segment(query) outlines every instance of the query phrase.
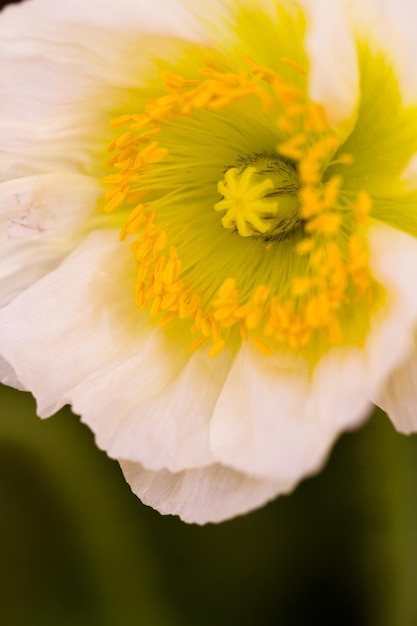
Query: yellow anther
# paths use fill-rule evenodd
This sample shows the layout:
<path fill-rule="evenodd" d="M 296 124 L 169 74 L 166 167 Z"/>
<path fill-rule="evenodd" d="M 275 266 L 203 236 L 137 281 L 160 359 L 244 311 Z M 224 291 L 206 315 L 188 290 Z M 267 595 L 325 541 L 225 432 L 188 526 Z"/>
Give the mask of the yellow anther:
<path fill-rule="evenodd" d="M 153 252 L 155 253 L 159 252 L 165 248 L 167 241 L 167 234 L 165 230 L 164 230 L 159 233 L 159 234 L 153 246 Z"/>
<path fill-rule="evenodd" d="M 206 337 L 209 337 L 211 334 L 211 327 L 209 322 L 206 317 L 201 310 L 202 309 L 197 309 L 197 311 L 195 321 L 196 328 Z"/>
<path fill-rule="evenodd" d="M 292 294 L 296 297 L 302 296 L 306 294 L 310 290 L 313 283 L 312 279 L 309 277 L 298 277 L 293 280 L 292 286 Z"/>
<path fill-rule="evenodd" d="M 207 339 L 206 337 L 202 336 L 197 339 L 189 345 L 189 351 L 192 352 L 198 349 Z"/>
<path fill-rule="evenodd" d="M 131 143 L 134 136 L 134 134 L 132 131 L 128 131 L 119 137 L 116 141 L 116 146 L 118 149 L 122 149 L 126 147 Z"/>
<path fill-rule="evenodd" d="M 165 158 L 168 154 L 168 149 L 159 147 L 159 142 L 154 141 L 142 149 L 138 154 L 138 157 L 140 154 L 140 163 L 155 163 Z M 135 167 L 138 166 L 135 160 Z"/>
<path fill-rule="evenodd" d="M 218 293 L 218 297 L 222 299 L 224 299 L 236 294 L 237 293 L 236 288 L 236 283 L 235 279 L 231 278 L 227 278 L 223 283 L 220 288 Z"/>
<path fill-rule="evenodd" d="M 225 340 L 221 340 L 214 343 L 209 352 L 209 356 L 210 358 L 214 358 L 223 350 L 225 346 Z"/>
<path fill-rule="evenodd" d="M 279 116 L 276 123 L 278 128 L 284 132 L 288 134 L 292 134 L 295 130 L 295 126 L 294 121 L 285 115 L 280 115 L 282 116 Z"/>
<path fill-rule="evenodd" d="M 224 281 L 218 292 L 217 298 L 213 301 L 214 319 L 224 327 L 228 327 L 234 324 L 236 321 L 235 311 L 239 308 L 238 291 L 235 287 L 235 280 L 230 278 Z"/>
<path fill-rule="evenodd" d="M 132 115 L 128 114 L 126 114 L 113 119 L 109 122 L 111 127 L 116 127 L 124 125 L 129 123 L 132 119 Z"/>
<path fill-rule="evenodd" d="M 136 138 L 137 141 L 141 143 L 146 143 L 149 139 L 151 137 L 161 132 L 160 128 L 156 127 L 147 131 L 145 131 L 139 134 Z"/>
<path fill-rule="evenodd" d="M 366 225 L 368 221 L 368 217 L 372 207 L 372 201 L 368 193 L 364 191 L 360 191 L 357 196 L 356 202 L 352 206 L 355 217 L 360 224 Z"/>
<path fill-rule="evenodd" d="M 274 91 L 277 96 L 284 106 L 287 112 L 290 116 L 294 116 L 295 110 L 293 107 L 297 106 L 301 104 L 304 98 L 302 91 L 296 87 L 288 84 L 282 80 L 280 81 L 276 81 L 273 83 Z"/>
<path fill-rule="evenodd" d="M 253 344 L 257 349 L 259 351 L 264 355 L 266 356 L 270 356 L 272 355 L 272 351 L 271 349 L 266 343 L 259 339 L 255 337 L 251 337 L 251 340 Z"/>
<path fill-rule="evenodd" d="M 243 340 L 246 341 L 249 339 L 249 335 L 248 330 L 246 325 L 245 320 L 242 320 L 240 327 L 240 335 Z"/>
<path fill-rule="evenodd" d="M 277 152 L 283 156 L 296 160 L 301 159 L 304 153 L 305 146 L 307 141 L 307 136 L 304 134 L 299 134 L 292 137 L 287 141 L 278 145 L 277 148 Z"/>
<path fill-rule="evenodd" d="M 323 213 L 312 219 L 306 223 L 305 230 L 308 234 L 315 232 L 321 233 L 325 235 L 334 235 L 338 231 L 342 221 L 342 215 L 335 213 Z"/>
<path fill-rule="evenodd" d="M 124 202 L 127 194 L 127 190 L 122 190 L 124 191 L 117 191 L 114 196 L 104 207 L 104 212 L 109 213 L 115 210 L 121 206 Z"/>
<path fill-rule="evenodd" d="M 150 316 L 155 318 L 160 311 L 161 298 L 158 294 L 153 300 L 152 305 L 150 311 Z"/>
<path fill-rule="evenodd" d="M 193 86 L 197 85 L 199 81 L 195 80 L 187 80 L 180 76 L 167 72 L 162 75 L 162 78 L 166 86 L 169 91 L 177 92 L 181 92 L 184 88 Z"/>
<path fill-rule="evenodd" d="M 120 235 L 120 240 L 124 240 L 127 235 L 137 232 L 140 227 L 145 221 L 146 217 L 142 210 L 141 212 L 137 211 L 136 213 L 132 213 L 129 217 L 125 224 L 122 228 Z"/>
<path fill-rule="evenodd" d="M 211 322 L 211 336 L 214 343 L 218 342 L 222 339 L 219 325 L 216 320 L 215 320 Z"/>
<path fill-rule="evenodd" d="M 281 60 L 284 63 L 297 71 L 302 74 L 306 74 L 306 70 L 303 67 L 293 60 L 286 57 L 282 57 Z"/>
<path fill-rule="evenodd" d="M 305 121 L 304 125 L 306 132 L 320 133 L 328 131 L 329 126 L 323 106 L 311 102 L 307 108 Z"/>
<path fill-rule="evenodd" d="M 295 250 L 298 254 L 303 255 L 310 253 L 313 249 L 315 244 L 314 238 L 305 238 L 302 240 L 296 245 Z"/>
<path fill-rule="evenodd" d="M 119 156 L 120 155 L 116 154 L 114 155 L 105 161 L 105 164 L 109 167 L 113 166 L 118 162 Z"/>
<path fill-rule="evenodd" d="M 337 164 L 348 165 L 352 165 L 354 162 L 354 158 L 352 154 L 345 153 L 338 156 L 337 160 L 333 161 L 332 162 L 333 165 L 337 163 Z"/>
<path fill-rule="evenodd" d="M 317 214 L 321 211 L 323 204 L 320 195 L 319 191 L 314 187 L 310 186 L 306 186 L 301 189 L 299 196 L 301 203 L 300 213 L 302 218 L 306 220 Z"/>
<path fill-rule="evenodd" d="M 139 267 L 138 275 L 137 279 L 140 284 L 144 283 L 148 275 L 150 270 L 149 265 L 145 264 L 146 263 L 141 263 Z"/>
<path fill-rule="evenodd" d="M 342 336 L 340 323 L 338 319 L 334 316 L 331 321 L 324 330 L 326 337 L 330 344 L 334 345 L 338 345 L 340 343 Z"/>
<path fill-rule="evenodd" d="M 341 186 L 343 181 L 341 176 L 333 176 L 324 186 L 323 196 L 323 200 L 325 207 L 329 208 L 333 208 L 337 201 Z"/>
<path fill-rule="evenodd" d="M 159 324 L 162 328 L 163 327 L 167 325 L 173 321 L 177 316 L 177 312 L 168 312 L 159 320 Z M 162 302 L 161 304 L 161 309 L 162 307 Z"/>
<path fill-rule="evenodd" d="M 120 174 L 112 174 L 114 175 L 109 175 L 102 178 L 102 181 L 104 184 L 117 185 L 124 181 L 124 176 Z"/>
<path fill-rule="evenodd" d="M 147 114 L 143 114 L 145 115 L 132 115 L 132 118 L 133 122 L 131 126 L 131 129 L 136 131 L 141 129 L 152 123 L 152 118 Z"/>
<path fill-rule="evenodd" d="M 267 81 L 271 82 L 275 81 L 280 83 L 284 81 L 277 73 L 269 68 L 260 65 L 255 62 L 249 57 L 246 55 L 242 58 L 246 64 L 251 70 L 254 76 Z"/>

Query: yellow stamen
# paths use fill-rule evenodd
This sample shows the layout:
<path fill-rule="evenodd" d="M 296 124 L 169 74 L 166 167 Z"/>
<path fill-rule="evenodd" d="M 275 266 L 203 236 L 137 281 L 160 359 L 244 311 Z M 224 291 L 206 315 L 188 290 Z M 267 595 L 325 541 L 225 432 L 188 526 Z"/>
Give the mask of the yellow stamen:
<path fill-rule="evenodd" d="M 368 266 L 368 249 L 364 233 L 372 203 L 365 191 L 347 199 L 343 194 L 343 177 L 337 174 L 326 180 L 324 174 L 329 164 L 349 165 L 353 159 L 346 153 L 333 158 L 340 148 L 340 140 L 328 124 L 323 107 L 309 101 L 302 89 L 288 83 L 276 72 L 245 57 L 248 71 L 221 71 L 210 59 L 197 77 L 188 78 L 169 73 L 163 75 L 167 93 L 149 101 L 143 112 L 120 116 L 111 122 L 112 127 L 128 125 L 128 129 L 107 146 L 112 155 L 106 162 L 118 171 L 103 178 L 103 182 L 111 186 L 104 211 L 111 213 L 129 201 L 135 204 L 120 233 L 121 240 L 138 231 L 138 237 L 131 247 L 138 264 L 136 303 L 161 325 L 188 323 L 192 332 L 198 335 L 189 348 L 194 351 L 208 339 L 212 344 L 209 354 L 213 358 L 223 350 L 231 336 L 251 341 L 261 354 L 269 355 L 283 344 L 299 350 L 319 333 L 331 344 L 338 344 L 344 339 L 339 317 L 343 305 L 363 297 L 372 300 L 374 285 Z M 257 239 L 265 254 L 295 233 L 293 252 L 302 273 L 292 276 L 282 293 L 268 275 L 265 284 L 251 281 L 250 289 L 225 271 L 225 277 L 213 277 L 219 284 L 215 294 L 212 288 L 210 297 L 188 280 L 187 259 L 180 259 L 180 248 L 172 245 L 169 217 L 159 218 L 168 202 L 161 191 L 161 209 L 152 186 L 152 174 L 163 190 L 164 168 L 177 158 L 166 140 L 166 131 L 197 115 L 218 116 L 237 103 L 244 103 L 247 99 L 258 104 L 260 114 L 267 114 L 276 122 L 277 144 L 275 153 L 243 156 L 235 165 L 220 164 L 224 169 L 224 179 L 218 182 L 219 200 L 213 205 L 224 228 L 231 231 L 230 236 Z M 296 61 L 284 57 L 281 61 L 301 74 L 306 72 Z M 142 198 L 150 190 L 148 203 L 141 203 Z"/>
<path fill-rule="evenodd" d="M 113 127 L 121 126 L 130 123 L 133 117 L 129 114 L 125 115 L 123 115 L 119 117 L 115 118 L 110 121 L 110 126 Z"/>
<path fill-rule="evenodd" d="M 225 341 L 224 340 L 220 340 L 215 343 L 212 346 L 209 352 L 209 356 L 210 358 L 214 358 L 224 349 L 225 345 Z"/>
<path fill-rule="evenodd" d="M 296 69 L 299 73 L 304 74 L 306 74 L 306 70 L 300 65 L 291 59 L 290 59 L 286 57 L 281 57 L 281 61 L 294 69 Z"/>

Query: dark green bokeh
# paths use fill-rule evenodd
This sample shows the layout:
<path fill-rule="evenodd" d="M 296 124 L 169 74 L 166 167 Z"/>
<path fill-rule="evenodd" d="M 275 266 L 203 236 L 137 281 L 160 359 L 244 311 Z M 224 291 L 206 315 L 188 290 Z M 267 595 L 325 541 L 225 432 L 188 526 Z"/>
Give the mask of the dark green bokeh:
<path fill-rule="evenodd" d="M 26 394 L 2 387 L 0 397 L 0 507 L 1 574 L 0 587 L 0 622 L 8 626 L 56 625 L 73 626 L 273 626 L 333 625 L 345 626 L 415 626 L 417 622 L 417 438 L 397 435 L 384 415 L 378 412 L 362 430 L 343 436 L 335 448 L 325 470 L 318 476 L 303 482 L 293 495 L 281 498 L 258 512 L 220 525 L 189 526 L 172 517 L 163 517 L 140 503 L 129 490 L 116 464 L 96 448 L 91 434 L 68 409 L 47 421 L 36 419 L 33 399 Z"/>

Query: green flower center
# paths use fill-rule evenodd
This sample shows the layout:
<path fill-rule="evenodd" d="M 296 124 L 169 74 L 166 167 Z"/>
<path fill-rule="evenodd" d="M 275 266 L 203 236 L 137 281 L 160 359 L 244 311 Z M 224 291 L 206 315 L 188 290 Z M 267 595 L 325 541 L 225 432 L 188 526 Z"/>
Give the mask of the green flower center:
<path fill-rule="evenodd" d="M 138 233 L 132 248 L 138 267 L 136 302 L 152 319 L 184 336 L 194 335 L 189 348 L 193 349 L 208 341 L 212 358 L 226 346 L 235 347 L 248 339 L 266 356 L 284 347 L 316 355 L 334 344 L 361 342 L 368 323 L 370 304 L 375 299 L 376 285 L 369 271 L 366 229 L 371 203 L 368 194 L 344 191 L 341 171 L 353 161 L 342 152 L 340 140 L 328 124 L 322 107 L 309 101 L 302 89 L 286 81 L 280 74 L 246 59 L 247 69 L 234 72 L 227 68 L 218 69 L 211 61 L 190 78 L 167 73 L 163 76 L 166 93 L 148 101 L 143 111 L 113 119 L 112 127 L 126 125 L 130 127 L 108 146 L 113 155 L 108 163 L 118 171 L 103 180 L 111 185 L 105 210 L 109 212 L 129 204 L 133 207 L 122 229 L 121 238 Z M 353 333 L 347 321 L 355 308 L 365 313 Z M 295 62 L 282 61 L 295 74 L 302 71 Z"/>

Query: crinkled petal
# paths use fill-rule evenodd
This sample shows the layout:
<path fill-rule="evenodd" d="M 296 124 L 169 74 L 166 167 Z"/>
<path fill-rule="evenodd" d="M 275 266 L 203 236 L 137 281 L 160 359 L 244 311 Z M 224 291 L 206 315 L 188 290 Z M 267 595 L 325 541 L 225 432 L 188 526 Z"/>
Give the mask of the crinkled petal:
<path fill-rule="evenodd" d="M 240 514 L 243 514 L 264 504 L 278 495 L 288 492 L 293 486 L 283 482 L 260 480 L 237 472 L 217 464 L 204 468 L 186 471 L 174 474 L 166 471 L 152 472 L 146 470 L 138 464 L 122 461 L 121 465 L 127 481 L 136 495 L 146 504 L 165 514 L 179 515 L 185 522 L 201 524 L 209 522 L 220 522 Z"/>
<path fill-rule="evenodd" d="M 357 425 L 368 414 L 371 399 L 382 387 L 391 370 L 404 359 L 412 341 L 417 315 L 417 291 L 410 288 L 417 263 L 417 242 L 414 238 L 384 226 L 373 227 L 370 235 L 371 265 L 375 276 L 385 287 L 387 294 L 387 306 L 376 315 L 363 348 L 341 347 L 333 349 L 324 355 L 312 373 L 301 363 L 282 360 L 278 357 L 264 359 L 248 346 L 242 348 L 232 368 L 214 411 L 211 430 L 211 441 L 215 458 L 221 463 L 233 466 L 237 470 L 261 477 L 294 481 L 319 468 L 323 462 L 336 436 L 343 430 Z"/>
<path fill-rule="evenodd" d="M 69 174 L 49 174 L 22 178 L 0 183 L 0 306 L 3 306 L 24 289 L 34 283 L 42 276 L 55 267 L 79 240 L 81 227 L 93 212 L 101 191 L 97 181 L 84 175 Z"/>

